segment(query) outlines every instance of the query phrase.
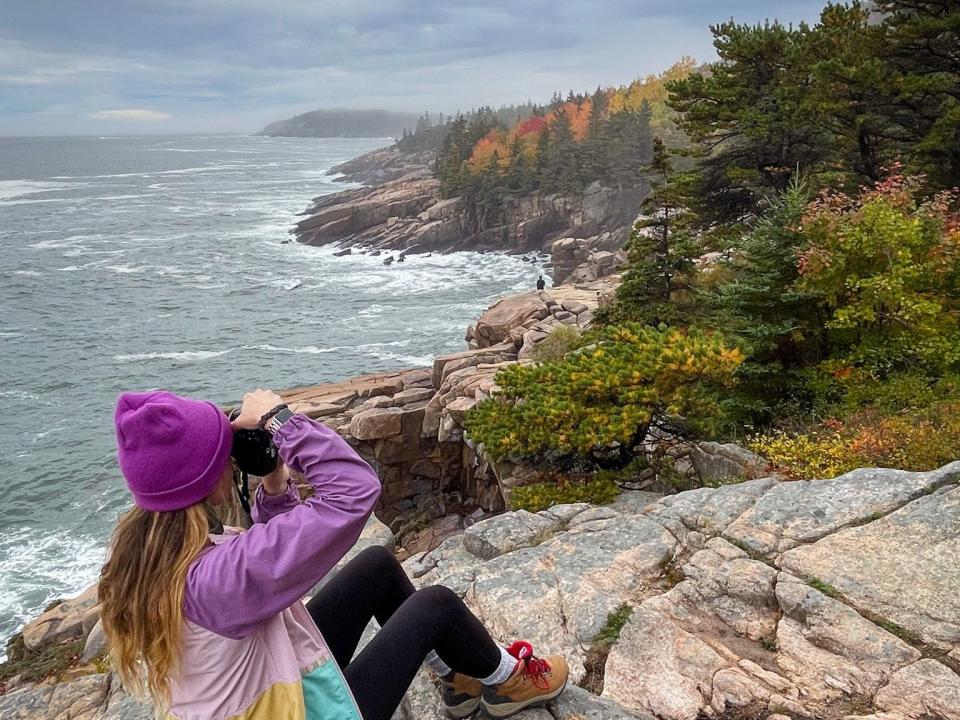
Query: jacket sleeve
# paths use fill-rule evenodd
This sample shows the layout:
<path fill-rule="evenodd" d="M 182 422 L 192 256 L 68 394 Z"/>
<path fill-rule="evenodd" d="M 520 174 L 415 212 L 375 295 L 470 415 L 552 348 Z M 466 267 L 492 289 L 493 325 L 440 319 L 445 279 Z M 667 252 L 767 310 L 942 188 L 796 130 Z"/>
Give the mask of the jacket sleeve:
<path fill-rule="evenodd" d="M 380 494 L 381 485 L 377 475 L 335 432 L 304 416 L 297 415 L 286 422 L 274 435 L 280 456 L 289 467 L 302 474 L 315 490 L 315 494 L 303 502 L 252 526 L 249 530 L 203 552 L 192 564 L 187 575 L 184 602 L 184 616 L 198 625 L 223 636 L 238 639 L 250 634 L 257 625 L 300 600 L 343 556 L 356 542 Z"/>
<path fill-rule="evenodd" d="M 254 499 L 254 503 L 251 509 L 251 518 L 254 523 L 266 523 L 271 519 L 296 507 L 300 504 L 300 495 L 292 481 L 288 480 L 286 490 L 278 495 L 267 495 L 262 484 L 257 486 Z"/>

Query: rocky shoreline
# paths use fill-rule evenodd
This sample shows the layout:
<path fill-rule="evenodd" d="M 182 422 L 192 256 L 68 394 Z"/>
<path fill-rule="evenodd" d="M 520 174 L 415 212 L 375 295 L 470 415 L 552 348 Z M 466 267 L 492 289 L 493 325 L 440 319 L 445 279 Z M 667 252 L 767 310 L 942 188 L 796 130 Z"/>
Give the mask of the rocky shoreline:
<path fill-rule="evenodd" d="M 557 237 L 550 242 L 557 287 L 501 298 L 465 330 L 466 350 L 435 358 L 431 367 L 380 373 L 284 392 L 290 405 L 340 433 L 377 471 L 383 484 L 382 499 L 350 557 L 372 543 L 393 548 L 418 587 L 441 583 L 454 589 L 500 639 L 527 637 L 544 653 L 561 652 L 570 659 L 573 684 L 554 704 L 517 715 L 518 720 L 697 720 L 701 718 L 869 720 L 960 720 L 960 474 L 960 461 L 927 474 L 864 468 L 833 479 L 791 482 L 773 475 L 764 459 L 734 445 L 701 442 L 668 445 L 674 473 L 696 485 L 724 483 L 669 495 L 650 471 L 622 483 L 624 491 L 610 506 L 560 505 L 541 512 L 509 511 L 512 489 L 528 481 L 537 468 L 489 460 L 463 429 L 466 412 L 496 392 L 496 373 L 510 364 L 534 362 L 540 345 L 558 328 L 589 329 L 596 310 L 612 298 L 623 256 L 614 232 L 585 237 Z M 12 661 L 49 661 L 59 653 L 67 660 L 39 677 L 0 675 L 0 719 L 148 720 L 153 709 L 125 694 L 106 662 L 94 587 L 31 621 L 7 649 Z M 406 178 L 339 195 L 343 221 L 362 211 L 376 217 L 408 207 L 407 216 L 436 207 L 427 179 Z M 443 717 L 436 685 L 423 671 L 396 714 L 396 720 L 438 720 Z M 383 167 L 382 158 L 365 169 L 358 164 L 352 172 L 371 172 Z M 391 216 L 367 235 L 373 242 Z M 405 243 L 401 230 L 390 242 Z M 372 191 L 379 199 L 365 207 Z"/>
<path fill-rule="evenodd" d="M 334 245 L 346 249 L 377 253 L 392 252 L 401 255 L 434 252 L 474 251 L 524 253 L 548 250 L 556 240 L 565 237 L 590 238 L 605 235 L 603 242 L 612 250 L 623 246 L 642 200 L 650 190 L 645 184 L 636 188 L 611 188 L 595 183 L 576 194 L 534 195 L 505 199 L 501 222 L 492 227 L 474 228 L 459 198 L 441 198 L 438 183 L 430 171 L 432 157 L 429 153 L 403 154 L 391 147 L 372 152 L 334 168 L 331 173 L 344 175 L 341 179 L 364 183 L 364 187 L 316 198 L 293 229 L 298 241 L 310 245 Z"/>
<path fill-rule="evenodd" d="M 489 462 L 464 433 L 461 420 L 471 407 L 495 391 L 495 372 L 510 363 L 530 362 L 539 343 L 558 327 L 590 327 L 593 311 L 608 299 L 618 276 L 502 298 L 467 330 L 468 350 L 436 358 L 432 367 L 375 374 L 284 393 L 292 406 L 337 430 L 378 470 L 384 485 L 382 501 L 351 555 L 375 543 L 394 549 L 418 586 L 442 583 L 458 592 L 499 638 L 528 637 L 544 651 L 567 654 L 576 683 L 554 704 L 518 715 L 521 720 L 695 720 L 700 717 L 889 720 L 960 720 L 960 483 L 960 462 L 927 474 L 864 468 L 834 479 L 792 482 L 768 475 L 765 461 L 735 446 L 697 443 L 676 457 L 676 470 L 698 479 L 741 477 L 743 482 L 671 495 L 629 488 L 610 506 L 564 505 L 541 512 L 505 511 L 513 485 L 524 482 L 530 468 Z M 151 708 L 125 695 L 105 665 L 94 588 L 53 608 L 23 629 L 20 653 L 70 646 L 83 651 L 67 670 L 37 683 L 8 678 L 0 702 L 0 718 L 147 719 Z M 422 672 L 398 712 L 397 720 L 439 720 L 443 714 L 434 682 Z M 598 651 L 596 639 L 617 613 L 628 618 L 613 645 Z M 640 477 L 634 487 L 656 487 Z"/>

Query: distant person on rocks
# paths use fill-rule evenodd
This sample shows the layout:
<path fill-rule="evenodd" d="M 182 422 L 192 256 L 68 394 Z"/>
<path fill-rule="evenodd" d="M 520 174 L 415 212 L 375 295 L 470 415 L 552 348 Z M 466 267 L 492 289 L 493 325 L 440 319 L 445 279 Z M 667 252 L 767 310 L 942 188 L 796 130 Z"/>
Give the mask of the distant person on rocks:
<path fill-rule="evenodd" d="M 541 274 L 538 278 L 536 285 L 538 291 L 541 291 L 545 289 L 545 285 L 546 285 L 545 281 L 542 275 Z"/>
<path fill-rule="evenodd" d="M 390 550 L 374 546 L 359 553 L 304 605 L 301 601 L 357 541 L 381 492 L 378 476 L 338 434 L 306 416 L 295 414 L 272 391 L 258 390 L 245 395 L 238 416 L 232 422 L 216 405 L 159 391 L 121 394 L 115 415 L 119 465 L 136 504 L 118 520 L 98 588 L 102 619 L 114 666 L 129 689 L 139 688 L 142 676 L 160 712 L 169 719 L 241 720 L 390 720 L 423 662 L 440 676 L 444 707 L 452 718 L 468 718 L 482 705 L 491 717 L 504 718 L 558 696 L 565 687 L 569 669 L 561 656 L 538 659 L 527 641 L 501 648 L 455 593 L 441 585 L 416 591 Z M 261 440 L 271 462 L 258 466 L 264 474 L 253 499 L 252 527 L 246 531 L 223 526 L 213 508 L 231 501 L 241 446 L 251 435 Z M 303 502 L 285 468 L 301 474 L 315 491 Z M 360 653 L 355 651 L 372 617 L 382 627 Z"/>

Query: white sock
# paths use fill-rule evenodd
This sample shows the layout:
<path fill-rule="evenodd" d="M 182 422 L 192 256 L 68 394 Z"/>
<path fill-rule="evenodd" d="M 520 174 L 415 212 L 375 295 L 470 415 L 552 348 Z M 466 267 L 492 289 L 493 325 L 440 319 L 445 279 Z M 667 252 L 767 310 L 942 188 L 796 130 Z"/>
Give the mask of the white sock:
<path fill-rule="evenodd" d="M 446 677 L 454 671 L 443 661 L 435 651 L 430 651 L 425 659 L 425 664 L 436 674 L 442 678 Z"/>
<path fill-rule="evenodd" d="M 507 652 L 507 650 L 501 647 L 501 658 L 499 666 L 492 674 L 485 678 L 478 680 L 484 685 L 497 685 L 506 681 L 513 673 L 517 666 L 518 660 Z"/>

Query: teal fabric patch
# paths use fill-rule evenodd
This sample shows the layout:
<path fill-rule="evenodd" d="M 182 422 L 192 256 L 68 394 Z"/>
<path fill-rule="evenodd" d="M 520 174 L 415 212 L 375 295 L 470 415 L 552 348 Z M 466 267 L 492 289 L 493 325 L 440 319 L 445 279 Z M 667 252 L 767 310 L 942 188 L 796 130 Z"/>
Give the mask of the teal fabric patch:
<path fill-rule="evenodd" d="M 306 716 L 306 720 L 362 720 L 351 693 L 341 672 L 332 658 L 302 676 L 302 683 Z"/>

